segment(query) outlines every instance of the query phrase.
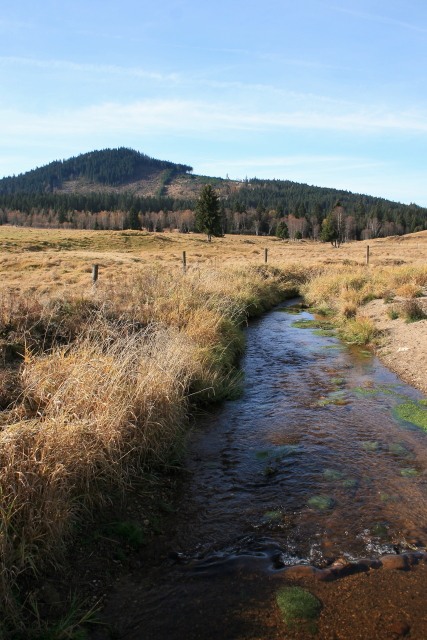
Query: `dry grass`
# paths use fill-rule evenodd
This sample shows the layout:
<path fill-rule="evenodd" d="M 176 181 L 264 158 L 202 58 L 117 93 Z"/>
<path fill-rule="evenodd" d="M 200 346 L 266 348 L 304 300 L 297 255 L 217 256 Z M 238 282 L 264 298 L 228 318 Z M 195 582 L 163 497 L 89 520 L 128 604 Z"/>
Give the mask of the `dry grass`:
<path fill-rule="evenodd" d="M 12 588 L 21 573 L 57 561 L 70 532 L 70 523 L 86 509 L 103 503 L 111 493 L 125 487 L 141 474 L 141 468 L 168 465 L 185 432 L 190 400 L 216 400 L 233 393 L 233 368 L 236 356 L 243 348 L 241 325 L 249 315 L 256 315 L 294 293 L 307 276 L 307 268 L 291 265 L 281 270 L 261 265 L 243 268 L 193 270 L 186 274 L 174 269 L 148 268 L 123 280 L 113 279 L 91 290 L 60 297 L 40 296 L 2 292 L 0 317 L 4 351 L 14 346 L 10 359 L 14 369 L 4 369 L 4 376 L 15 376 L 1 414 L 0 453 L 1 518 L 0 543 L 1 594 L 7 610 L 13 611 Z M 19 369 L 12 356 L 20 353 L 25 357 Z"/>
<path fill-rule="evenodd" d="M 375 338 L 375 327 L 363 314 L 363 304 L 375 297 L 392 298 L 404 290 L 409 297 L 427 285 L 427 268 L 419 266 L 391 267 L 384 261 L 369 268 L 359 264 L 347 264 L 349 255 L 363 254 L 362 244 L 346 246 L 345 254 L 324 245 L 285 243 L 271 238 L 229 237 L 207 244 L 201 237 L 170 234 L 50 231 L 0 228 L 4 252 L 0 255 L 3 287 L 0 293 L 0 321 L 2 368 L 0 455 L 0 574 L 2 603 L 13 612 L 12 591 L 17 575 L 57 561 L 70 532 L 70 522 L 87 509 L 107 501 L 113 486 L 116 491 L 130 483 L 144 465 L 169 465 L 171 453 L 185 432 L 190 400 L 209 401 L 233 394 L 233 365 L 244 344 L 240 327 L 247 317 L 259 314 L 300 289 L 312 305 L 333 309 L 349 342 L 367 343 Z M 99 285 L 90 288 L 91 263 L 101 264 Z M 184 276 L 180 267 L 181 251 L 185 248 L 190 268 Z M 271 265 L 260 264 L 263 246 L 268 246 Z M 402 242 L 387 245 L 387 254 L 392 246 L 402 252 Z M 406 244 L 407 255 L 414 250 Z"/>

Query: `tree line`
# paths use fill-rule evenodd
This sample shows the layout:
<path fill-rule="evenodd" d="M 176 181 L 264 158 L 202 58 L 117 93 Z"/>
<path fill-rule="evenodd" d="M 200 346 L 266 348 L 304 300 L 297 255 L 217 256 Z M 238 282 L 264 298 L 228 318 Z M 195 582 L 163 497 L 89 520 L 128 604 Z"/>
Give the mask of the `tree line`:
<path fill-rule="evenodd" d="M 320 188 L 287 181 L 262 181 L 255 179 L 241 183 L 226 181 L 218 178 L 210 180 L 219 193 L 220 222 L 221 232 L 235 234 L 276 235 L 297 240 L 303 238 L 319 239 L 333 236 L 336 230 L 336 238 L 330 241 L 341 242 L 416 232 L 427 228 L 427 210 L 414 204 L 405 205 L 379 198 L 331 189 Z M 125 193 L 110 192 L 74 193 L 52 193 L 47 191 L 0 193 L 0 223 L 39 227 L 59 227 L 83 229 L 111 229 L 144 228 L 150 231 L 178 230 L 184 233 L 198 230 L 195 215 L 197 203 L 196 198 L 174 198 L 161 195 L 170 176 L 169 169 L 163 172 L 163 180 L 156 196 L 141 197 Z M 203 183 L 210 183 L 207 177 L 193 177 Z M 325 219 L 330 229 L 328 233 L 324 229 Z"/>

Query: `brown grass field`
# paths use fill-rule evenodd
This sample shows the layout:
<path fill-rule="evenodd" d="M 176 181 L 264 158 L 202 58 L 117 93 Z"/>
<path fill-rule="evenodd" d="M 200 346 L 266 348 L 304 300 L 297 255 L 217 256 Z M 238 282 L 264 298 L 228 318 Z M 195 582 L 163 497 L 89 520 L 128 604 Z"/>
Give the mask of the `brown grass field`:
<path fill-rule="evenodd" d="M 338 249 L 312 242 L 291 243 L 268 237 L 228 236 L 208 242 L 198 234 L 24 229 L 5 226 L 0 227 L 0 353 L 2 360 L 0 368 L 0 599 L 3 609 L 4 628 L 0 627 L 0 638 L 10 637 L 13 629 L 27 625 L 29 612 L 15 603 L 13 590 L 23 575 L 57 564 L 71 534 L 71 524 L 107 502 L 112 491 L 123 493 L 146 468 L 166 469 L 185 435 L 191 404 L 231 397 L 236 389 L 235 361 L 245 345 L 241 328 L 247 318 L 261 313 L 288 297 L 301 293 L 311 305 L 332 311 L 345 340 L 367 345 L 380 339 L 375 322 L 363 311 L 371 300 L 410 300 L 416 307 L 427 286 L 427 231 L 403 237 L 344 245 Z M 91 286 L 91 265 L 99 264 L 99 281 L 96 287 Z M 182 250 L 187 252 L 188 271 L 182 273 Z M 366 243 L 372 248 L 370 266 L 365 265 Z M 268 265 L 263 265 L 264 249 L 268 248 Z"/>
<path fill-rule="evenodd" d="M 210 245 L 202 234 L 156 233 L 129 231 L 96 231 L 32 229 L 3 226 L 0 230 L 0 254 L 1 286 L 10 287 L 17 291 L 31 290 L 44 293 L 79 290 L 90 282 L 91 265 L 97 262 L 100 266 L 100 279 L 108 281 L 137 273 L 142 266 L 181 267 L 182 251 L 186 251 L 188 268 L 239 266 L 262 263 L 264 259 L 264 249 L 268 248 L 268 260 L 269 264 L 298 263 L 305 265 L 334 265 L 347 264 L 349 260 L 355 265 L 365 265 L 366 245 L 370 244 L 370 263 L 373 268 L 400 265 L 422 265 L 427 263 L 427 231 L 399 237 L 348 243 L 337 249 L 323 243 L 282 241 L 273 237 L 241 236 L 228 235 L 223 238 L 215 238 Z"/>

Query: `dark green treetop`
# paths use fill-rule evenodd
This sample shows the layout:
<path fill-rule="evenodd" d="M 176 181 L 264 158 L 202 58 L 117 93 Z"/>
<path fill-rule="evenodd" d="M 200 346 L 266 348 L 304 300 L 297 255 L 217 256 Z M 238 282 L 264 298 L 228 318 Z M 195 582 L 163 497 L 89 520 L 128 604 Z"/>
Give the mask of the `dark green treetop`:
<path fill-rule="evenodd" d="M 129 228 L 133 230 L 141 230 L 141 224 L 139 218 L 138 213 L 135 206 L 132 206 L 129 211 L 129 216 L 128 220 Z"/>

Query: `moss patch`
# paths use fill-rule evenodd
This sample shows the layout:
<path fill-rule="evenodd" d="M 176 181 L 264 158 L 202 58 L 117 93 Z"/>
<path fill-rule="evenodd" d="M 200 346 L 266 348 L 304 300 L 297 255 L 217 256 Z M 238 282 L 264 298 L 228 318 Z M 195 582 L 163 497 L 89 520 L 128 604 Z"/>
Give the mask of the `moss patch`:
<path fill-rule="evenodd" d="M 394 443 L 389 445 L 389 451 L 394 454 L 399 455 L 406 455 L 409 453 L 407 449 L 401 445 L 396 443 Z"/>
<path fill-rule="evenodd" d="M 374 452 L 378 450 L 379 448 L 379 443 L 375 441 L 366 441 L 362 443 L 362 445 L 366 451 Z"/>
<path fill-rule="evenodd" d="M 299 306 L 295 305 L 291 305 L 293 306 L 281 307 L 274 310 L 276 311 L 294 315 L 298 315 L 302 313 L 303 309 Z"/>
<path fill-rule="evenodd" d="M 279 511 L 269 511 L 264 514 L 264 519 L 271 521 L 277 521 L 281 519 L 282 517 L 282 513 Z"/>
<path fill-rule="evenodd" d="M 371 387 L 357 387 L 353 389 L 355 393 L 366 395 L 374 395 L 379 393 L 379 389 Z"/>
<path fill-rule="evenodd" d="M 306 329 L 310 328 L 317 329 L 330 330 L 335 329 L 333 325 L 330 321 L 324 320 L 320 320 L 312 319 L 314 320 L 306 319 L 300 319 L 302 320 L 297 320 L 290 325 L 297 328 Z"/>
<path fill-rule="evenodd" d="M 376 523 L 373 527 L 373 534 L 379 536 L 387 535 L 388 531 L 387 526 L 381 523 Z"/>
<path fill-rule="evenodd" d="M 330 393 L 326 398 L 319 400 L 317 404 L 320 406 L 326 406 L 330 404 L 341 405 L 345 405 L 349 403 L 349 401 L 345 399 L 345 392 L 339 390 Z"/>
<path fill-rule="evenodd" d="M 411 423 L 427 431 L 427 410 L 423 408 L 418 404 L 412 403 L 397 405 L 393 408 L 393 413 L 398 419 L 406 421 Z"/>
<path fill-rule="evenodd" d="M 343 487 L 348 489 L 353 488 L 357 485 L 356 480 L 352 478 L 347 478 L 349 479 L 345 479 L 342 484 Z"/>
<path fill-rule="evenodd" d="M 326 496 L 314 496 L 309 499 L 307 503 L 310 508 L 313 508 L 321 511 L 329 509 L 333 506 L 333 501 L 330 497 Z"/>
<path fill-rule="evenodd" d="M 343 478 L 344 474 L 336 470 L 328 469 L 326 469 L 323 474 L 325 479 L 334 481 L 335 480 L 339 480 Z"/>
<path fill-rule="evenodd" d="M 336 337 L 336 332 L 332 330 L 322 329 L 318 329 L 314 331 L 313 330 L 313 335 L 324 337 Z"/>
<path fill-rule="evenodd" d="M 299 626 L 301 622 L 306 623 L 307 630 L 315 634 L 318 628 L 316 623 L 322 608 L 321 602 L 311 593 L 299 587 L 287 587 L 279 590 L 276 594 L 277 603 L 287 626 L 291 631 Z"/>
<path fill-rule="evenodd" d="M 419 472 L 417 469 L 413 468 L 406 468 L 401 470 L 401 476 L 404 477 L 415 477 L 419 476 Z"/>

